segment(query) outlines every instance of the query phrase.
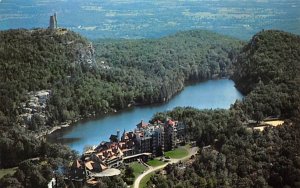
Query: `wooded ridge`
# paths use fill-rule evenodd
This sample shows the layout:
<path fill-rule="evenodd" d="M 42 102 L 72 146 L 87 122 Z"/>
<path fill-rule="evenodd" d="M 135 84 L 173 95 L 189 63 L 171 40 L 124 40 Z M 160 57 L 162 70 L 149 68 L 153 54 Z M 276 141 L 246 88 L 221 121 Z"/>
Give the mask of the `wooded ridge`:
<path fill-rule="evenodd" d="M 212 187 L 274 187 L 278 188 L 285 187 L 300 187 L 300 181 L 300 94 L 300 37 L 286 32 L 272 31 L 263 31 L 255 35 L 243 49 L 239 55 L 237 61 L 234 65 L 234 73 L 232 77 L 239 88 L 247 94 L 243 100 L 237 102 L 228 110 L 199 110 L 191 108 L 177 108 L 170 112 L 158 113 L 153 119 L 162 119 L 169 117 L 183 121 L 189 128 L 189 133 L 192 140 L 196 140 L 198 145 L 202 150 L 193 163 L 182 170 L 177 165 L 170 165 L 165 168 L 166 175 L 157 174 L 151 177 L 148 187 L 193 187 L 207 188 Z M 268 126 L 261 131 L 253 129 L 253 126 L 259 126 L 261 121 L 267 117 L 284 119 L 285 123 L 276 127 Z"/>
<path fill-rule="evenodd" d="M 152 120 L 163 120 L 168 117 L 184 122 L 188 127 L 188 135 L 202 150 L 201 155 L 195 157 L 195 161 L 184 169 L 169 164 L 165 169 L 167 175 L 154 175 L 148 184 L 149 187 L 209 187 L 300 187 L 300 161 L 299 157 L 300 135 L 300 36 L 280 31 L 263 31 L 258 33 L 242 48 L 244 42 L 205 31 L 189 31 L 158 39 L 124 40 L 96 40 L 92 44 L 74 32 L 63 30 L 52 31 L 37 29 L 0 31 L 0 167 L 19 167 L 14 175 L 8 175 L 1 179 L 0 187 L 44 187 L 52 177 L 53 169 L 58 175 L 58 186 L 73 185 L 63 180 L 62 174 L 69 161 L 76 158 L 76 153 L 64 146 L 50 144 L 34 137 L 29 130 L 38 131 L 46 125 L 51 127 L 65 121 L 96 114 L 102 114 L 128 107 L 133 104 L 143 104 L 167 101 L 174 94 L 183 88 L 186 82 L 226 76 L 231 76 L 240 90 L 247 95 L 243 100 L 237 102 L 228 110 L 198 110 L 190 108 L 177 108 L 172 111 L 159 113 L 154 116 Z M 20 115 L 24 112 L 21 104 L 29 105 L 37 95 L 30 96 L 29 92 L 42 91 L 51 91 L 45 107 L 41 104 L 41 109 L 35 108 L 31 113 L 41 113 L 45 116 L 35 117 L 24 127 Z M 283 119 L 285 124 L 275 127 L 268 127 L 261 132 L 249 129 L 249 120 L 254 120 L 255 124 L 269 116 Z M 103 178 L 98 187 L 125 187 L 122 177 Z"/>

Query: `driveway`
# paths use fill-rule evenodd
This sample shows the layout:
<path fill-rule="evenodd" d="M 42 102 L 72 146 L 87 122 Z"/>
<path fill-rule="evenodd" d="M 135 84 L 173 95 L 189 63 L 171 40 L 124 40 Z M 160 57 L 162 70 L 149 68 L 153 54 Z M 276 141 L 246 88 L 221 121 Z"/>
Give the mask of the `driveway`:
<path fill-rule="evenodd" d="M 151 173 L 161 169 L 168 165 L 168 164 L 177 163 L 180 161 L 184 161 L 189 159 L 192 155 L 194 155 L 198 152 L 199 148 L 197 147 L 193 147 L 188 149 L 189 153 L 187 156 L 177 159 L 172 159 L 168 162 L 162 165 L 155 167 L 149 167 L 149 169 L 142 174 L 137 177 L 134 183 L 134 188 L 139 188 L 140 182 L 145 176 Z"/>

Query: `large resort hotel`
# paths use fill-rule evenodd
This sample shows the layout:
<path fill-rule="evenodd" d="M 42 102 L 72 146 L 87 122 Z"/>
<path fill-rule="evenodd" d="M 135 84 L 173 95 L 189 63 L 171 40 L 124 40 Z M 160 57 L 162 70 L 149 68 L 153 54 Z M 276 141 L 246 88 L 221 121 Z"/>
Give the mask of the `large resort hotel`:
<path fill-rule="evenodd" d="M 104 141 L 98 145 L 85 151 L 81 158 L 73 162 L 69 174 L 69 179 L 80 181 L 87 180 L 87 182 L 92 184 L 98 178 L 105 176 L 111 176 L 120 174 L 120 172 L 117 168 L 121 166 L 121 164 L 139 160 L 141 160 L 146 163 L 150 157 L 162 156 L 163 152 L 172 150 L 179 144 L 185 142 L 185 125 L 177 121 L 173 121 L 169 119 L 164 123 L 160 121 L 156 121 L 152 124 L 141 121 L 140 123 L 136 125 L 136 130 L 127 132 L 124 130 L 121 136 L 118 130 L 116 135 L 111 135 L 109 143 Z"/>

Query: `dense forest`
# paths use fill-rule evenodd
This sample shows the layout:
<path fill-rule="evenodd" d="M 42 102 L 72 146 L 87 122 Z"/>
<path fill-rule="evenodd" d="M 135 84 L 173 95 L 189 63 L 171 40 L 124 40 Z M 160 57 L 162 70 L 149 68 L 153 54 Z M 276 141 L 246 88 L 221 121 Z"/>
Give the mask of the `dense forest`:
<path fill-rule="evenodd" d="M 55 32 L 48 30 L 37 29 L 33 30 L 16 30 L 0 31 L 0 81 L 0 125 L 7 125 L 18 120 L 17 116 L 21 113 L 20 104 L 28 99 L 27 93 L 31 91 L 38 91 L 44 89 L 53 89 L 54 94 L 68 79 L 75 79 L 80 77 L 83 69 L 87 66 L 84 61 L 78 61 L 77 55 L 82 51 L 82 47 L 88 45 L 88 42 L 80 36 L 72 32 L 63 30 Z M 50 116 L 55 116 L 55 111 L 49 106 Z"/>
<path fill-rule="evenodd" d="M 166 113 L 158 113 L 153 119 L 163 119 L 170 117 L 185 122 L 189 129 L 189 136 L 194 139 L 202 150 L 193 163 L 184 170 L 180 169 L 175 165 L 169 165 L 164 169 L 166 173 L 165 177 L 159 174 L 154 175 L 148 183 L 148 187 L 186 187 L 279 187 L 300 187 L 300 95 L 300 55 L 300 37 L 295 35 L 279 31 L 262 31 L 254 36 L 252 40 L 246 45 L 238 56 L 238 60 L 234 65 L 234 71 L 233 78 L 241 90 L 249 94 L 241 101 L 236 103 L 228 110 L 198 110 L 190 108 L 178 108 Z M 248 129 L 247 120 L 254 118 L 258 122 L 269 116 L 284 118 L 286 122 L 280 126 L 267 128 L 262 131 Z M 212 147 L 203 147 L 208 145 Z"/>
<path fill-rule="evenodd" d="M 260 120 L 264 117 L 271 116 L 279 116 L 287 118 L 294 118 L 299 116 L 300 110 L 300 46 L 300 37 L 286 32 L 272 30 L 270 31 L 263 31 L 255 35 L 252 39 L 242 50 L 237 59 L 234 72 L 232 78 L 240 90 L 248 95 L 245 99 L 242 104 L 234 104 L 243 109 L 248 118 Z"/>
<path fill-rule="evenodd" d="M 63 174 L 68 163 L 78 155 L 63 145 L 50 144 L 41 139 L 37 139 L 34 133 L 45 126 L 53 126 L 65 121 L 97 114 L 104 114 L 134 105 L 168 101 L 171 96 L 183 88 L 186 82 L 227 76 L 231 76 L 240 90 L 247 95 L 243 100 L 237 102 L 228 110 L 199 110 L 191 108 L 177 108 L 169 112 L 158 113 L 152 119 L 164 120 L 168 117 L 184 122 L 188 128 L 188 135 L 201 149 L 201 154 L 197 155 L 194 162 L 185 169 L 181 169 L 174 165 L 168 165 L 165 169 L 166 175 L 155 174 L 151 179 L 147 186 L 164 187 L 300 187 L 300 181 L 300 138 L 300 37 L 295 35 L 279 31 L 263 31 L 257 34 L 242 48 L 243 42 L 205 31 L 189 31 L 158 39 L 126 40 L 94 40 L 94 48 L 85 38 L 65 29 L 54 31 L 36 29 L 0 31 L 0 168 L 18 167 L 14 175 L 7 175 L 0 180 L 0 187 L 45 187 L 55 173 L 59 187 L 73 186 L 71 182 L 63 181 Z M 29 92 L 43 90 L 51 90 L 45 113 L 48 118 L 33 118 L 34 126 L 20 126 L 19 114 L 23 112 L 20 104 L 27 101 Z M 285 119 L 285 124 L 277 127 L 269 127 L 261 132 L 247 129 L 248 120 L 260 121 L 269 116 Z M 124 187 L 124 182 L 120 176 L 111 178 L 104 178 L 97 187 Z"/>
<path fill-rule="evenodd" d="M 47 106 L 46 124 L 52 125 L 81 116 L 86 116 L 92 114 L 103 114 L 124 108 L 134 104 L 164 102 L 177 92 L 183 89 L 185 82 L 194 81 L 229 75 L 231 71 L 231 63 L 242 43 L 237 40 L 205 31 L 189 31 L 160 39 L 150 40 L 107 40 L 95 41 L 96 52 L 90 45 L 88 41 L 80 36 L 70 31 L 60 30 L 55 32 L 47 30 L 35 29 L 37 30 L 15 30 L 1 31 L 0 66 L 1 70 L 0 79 L 1 88 L 0 93 L 1 98 L 0 111 L 0 123 L 4 125 L 17 120 L 16 116 L 21 113 L 20 102 L 25 102 L 28 98 L 27 93 L 31 91 L 38 91 L 44 89 L 51 89 L 51 96 Z M 35 126 L 34 130 L 39 128 Z"/>
<path fill-rule="evenodd" d="M 106 69 L 103 74 L 107 80 L 122 85 L 122 91 L 126 88 L 125 93 L 132 93 L 127 97 L 136 103 L 148 103 L 163 102 L 170 99 L 170 97 L 182 89 L 185 83 L 191 81 L 196 81 L 227 76 L 232 73 L 232 69 L 231 65 L 237 53 L 242 45 L 242 42 L 226 37 L 206 31 L 189 31 L 158 39 L 126 40 L 99 40 L 94 43 L 97 54 L 97 58 Z M 126 100 L 120 104 L 126 102 L 131 102 Z"/>
<path fill-rule="evenodd" d="M 190 138 L 196 141 L 197 145 L 202 148 L 200 154 L 195 156 L 195 161 L 184 169 L 176 164 L 170 165 L 164 168 L 166 176 L 158 173 L 151 177 L 148 187 L 156 187 L 160 188 L 175 187 L 197 187 L 201 188 L 224 187 L 234 187 L 238 188 L 243 187 L 300 187 L 300 163 L 299 152 L 300 142 L 299 138 L 300 134 L 300 121 L 288 121 L 283 125 L 275 128 L 267 127 L 263 132 L 249 130 L 241 120 L 239 116 L 240 112 L 233 108 L 229 110 L 199 110 L 191 108 L 178 108 L 166 113 L 159 113 L 153 119 L 164 119 L 169 116 L 180 120 L 188 124 Z"/>
<path fill-rule="evenodd" d="M 232 63 L 243 43 L 235 39 L 204 31 L 188 31 L 160 39 L 138 40 L 100 40 L 94 42 L 95 49 L 89 41 L 75 33 L 64 29 L 53 30 L 37 29 L 29 30 L 20 29 L 14 30 L 0 31 L 0 164 L 0 168 L 18 167 L 16 173 L 12 176 L 8 175 L 1 179 L 0 187 L 43 187 L 53 176 L 53 169 L 59 178 L 64 171 L 63 167 L 67 165 L 68 161 L 75 158 L 76 154 L 64 146 L 50 144 L 41 139 L 37 139 L 35 134 L 46 127 L 52 127 L 63 122 L 93 115 L 107 113 L 133 105 L 162 102 L 169 100 L 172 95 L 181 90 L 186 82 L 226 76 L 232 73 Z M 42 113 L 40 109 L 31 109 L 26 117 L 32 117 L 25 125 L 20 115 L 24 114 L 24 106 L 28 107 L 32 93 L 42 90 L 50 90 L 50 96 Z M 102 183 L 108 185 L 122 183 L 122 179 L 118 178 L 112 182 L 108 179 Z M 59 185 L 63 186 L 65 182 L 59 180 Z"/>

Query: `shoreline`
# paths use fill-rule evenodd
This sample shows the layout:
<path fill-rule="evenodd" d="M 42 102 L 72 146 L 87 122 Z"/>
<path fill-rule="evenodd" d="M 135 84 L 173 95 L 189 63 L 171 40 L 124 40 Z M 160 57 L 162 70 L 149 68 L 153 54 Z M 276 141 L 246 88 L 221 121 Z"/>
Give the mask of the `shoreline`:
<path fill-rule="evenodd" d="M 78 121 L 72 122 L 74 121 L 70 121 L 66 122 L 62 123 L 64 124 L 58 125 L 57 125 L 53 127 L 50 129 L 45 130 L 40 133 L 38 133 L 34 136 L 37 138 L 45 137 L 45 136 L 49 135 L 58 130 L 71 126 L 72 123 L 76 123 Z"/>
<path fill-rule="evenodd" d="M 50 135 L 56 131 L 59 130 L 69 127 L 78 122 L 81 120 L 85 119 L 81 117 L 80 117 L 78 118 L 77 118 L 73 120 L 69 120 L 65 122 L 60 123 L 62 124 L 55 125 L 55 126 L 50 128 L 50 129 L 43 130 L 39 133 L 34 133 L 36 138 L 44 138 L 48 135 Z"/>
<path fill-rule="evenodd" d="M 166 103 L 172 99 L 174 97 L 184 90 L 187 86 L 203 82 L 211 80 L 227 79 L 231 80 L 229 76 L 225 77 L 220 77 L 207 79 L 196 81 L 186 81 L 184 85 L 180 90 L 172 94 L 171 97 L 164 101 L 152 103 L 142 103 L 128 104 L 127 107 L 124 108 L 119 110 L 113 109 L 110 111 L 105 113 L 99 114 L 87 114 L 89 115 L 83 117 L 81 116 L 73 120 L 69 120 L 58 125 L 56 125 L 50 129 L 44 130 L 40 133 L 34 133 L 37 135 L 34 137 L 39 138 L 44 138 L 49 135 L 59 130 L 72 126 L 80 121 L 87 121 L 100 118 L 105 116 L 114 114 L 118 112 L 120 112 L 133 108 L 137 106 L 158 105 Z"/>

